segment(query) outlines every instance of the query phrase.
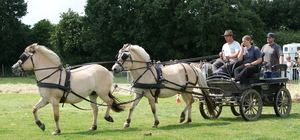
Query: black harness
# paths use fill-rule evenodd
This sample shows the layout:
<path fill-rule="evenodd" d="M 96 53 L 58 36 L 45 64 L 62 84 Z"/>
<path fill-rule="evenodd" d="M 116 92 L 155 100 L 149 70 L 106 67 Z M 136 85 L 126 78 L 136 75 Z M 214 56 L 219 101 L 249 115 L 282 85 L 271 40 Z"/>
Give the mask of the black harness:
<path fill-rule="evenodd" d="M 156 104 L 157 103 L 157 99 L 160 93 L 160 90 L 165 88 L 168 89 L 180 92 L 184 92 L 199 95 L 210 97 L 209 95 L 202 94 L 192 91 L 190 92 L 185 90 L 188 88 L 210 89 L 212 89 L 220 90 L 219 88 L 207 87 L 196 87 L 199 77 L 198 73 L 195 68 L 189 65 L 188 65 L 193 71 L 196 77 L 196 81 L 194 82 L 190 82 L 186 67 L 181 63 L 179 63 L 184 69 L 186 81 L 186 85 L 180 85 L 164 78 L 162 72 L 161 68 L 159 68 L 155 67 L 157 76 L 156 78 L 155 75 L 152 69 L 150 68 L 154 65 L 150 62 L 132 60 L 132 58 L 129 51 L 123 49 L 118 55 L 118 59 L 116 63 L 120 66 L 121 66 L 123 72 L 124 68 L 122 65 L 123 65 L 125 61 L 130 61 L 131 63 L 136 62 L 143 63 L 147 63 L 147 66 L 133 69 L 129 69 L 132 70 L 142 69 L 146 68 L 146 69 L 136 80 L 136 81 L 131 82 L 133 83 L 132 87 L 144 89 L 149 89 L 151 94 L 155 99 Z M 153 84 L 139 83 L 139 80 L 149 69 L 152 74 L 154 78 L 155 77 L 156 84 Z M 182 88 L 179 89 L 173 88 L 165 86 L 163 83 L 169 83 Z M 155 93 L 153 95 L 152 89 L 155 89 Z M 130 60 L 126 59 L 130 58 Z M 191 85 L 193 86 L 188 86 Z"/>
<path fill-rule="evenodd" d="M 154 78 L 155 76 L 155 75 L 151 68 L 152 64 L 151 66 L 148 62 L 148 66 L 147 69 L 135 80 L 137 81 L 133 81 L 133 83 L 132 87 L 145 89 L 149 89 L 151 94 L 155 99 L 155 102 L 158 103 L 157 99 L 162 89 L 166 88 L 169 89 L 181 92 L 186 92 L 186 88 L 191 86 L 187 86 L 190 84 L 194 86 L 196 85 L 199 77 L 198 78 L 198 74 L 194 68 L 190 66 L 193 70 L 196 76 L 196 80 L 194 83 L 190 82 L 186 68 L 182 63 L 180 63 L 184 69 L 186 80 L 186 84 L 184 85 L 180 85 L 176 83 L 170 81 L 164 78 L 162 73 L 162 69 L 157 67 L 155 67 L 157 77 L 155 78 L 156 84 L 152 84 L 140 83 L 138 81 L 149 69 L 152 74 Z M 182 87 L 179 89 L 171 88 L 164 85 L 163 82 L 170 83 L 179 87 Z M 153 94 L 152 89 L 155 89 L 155 91 Z"/>
<path fill-rule="evenodd" d="M 99 105 L 105 106 L 107 105 L 99 104 L 98 104 L 87 99 L 76 93 L 71 89 L 70 77 L 71 73 L 69 64 L 64 67 L 60 66 L 56 67 L 43 68 L 39 69 L 33 69 L 33 71 L 43 70 L 50 69 L 56 69 L 56 70 L 47 76 L 38 81 L 36 78 L 36 82 L 38 87 L 53 88 L 59 89 L 64 91 L 63 95 L 60 100 L 60 103 L 63 103 L 62 107 L 64 104 L 70 92 L 71 93 L 72 93 L 78 97 L 92 103 Z M 59 81 L 58 83 L 59 84 L 42 82 L 43 81 L 48 78 L 50 77 L 57 72 L 60 72 Z M 34 67 L 34 64 L 32 56 L 33 56 L 34 52 L 33 53 L 29 53 L 31 54 L 27 56 L 27 55 L 23 53 L 19 58 L 22 62 L 21 62 L 20 66 L 23 72 L 25 72 L 21 65 L 22 64 L 23 64 L 30 56 L 33 67 Z M 61 82 L 62 72 L 64 69 L 66 73 L 66 76 L 64 85 L 65 86 L 61 85 Z M 73 104 L 70 104 L 73 106 L 79 109 L 82 109 Z M 82 110 L 84 110 L 83 108 Z"/>

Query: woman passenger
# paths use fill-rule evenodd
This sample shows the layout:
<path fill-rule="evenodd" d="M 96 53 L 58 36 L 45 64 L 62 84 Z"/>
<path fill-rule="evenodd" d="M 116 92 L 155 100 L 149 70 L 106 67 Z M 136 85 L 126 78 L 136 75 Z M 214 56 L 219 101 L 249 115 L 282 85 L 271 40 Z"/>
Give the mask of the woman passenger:
<path fill-rule="evenodd" d="M 242 61 L 242 65 L 238 67 L 234 70 L 234 74 L 235 80 L 237 83 L 244 84 L 249 84 L 249 80 L 248 78 L 254 73 L 260 72 L 259 71 L 258 65 L 262 62 L 262 57 L 260 49 L 256 46 L 253 45 L 253 42 L 250 36 L 249 35 L 245 35 L 242 39 L 242 42 L 240 47 L 240 51 L 238 55 L 238 61 Z"/>

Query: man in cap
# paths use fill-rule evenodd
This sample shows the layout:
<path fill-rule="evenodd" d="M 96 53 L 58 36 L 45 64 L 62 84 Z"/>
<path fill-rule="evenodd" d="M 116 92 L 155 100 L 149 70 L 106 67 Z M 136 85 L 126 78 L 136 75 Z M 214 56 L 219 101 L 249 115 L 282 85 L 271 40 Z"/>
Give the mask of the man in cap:
<path fill-rule="evenodd" d="M 213 73 L 227 73 L 227 72 L 231 73 L 231 68 L 234 63 L 238 61 L 237 58 L 238 54 L 240 50 L 240 44 L 236 41 L 235 41 L 233 37 L 235 36 L 232 31 L 233 30 L 226 30 L 222 36 L 224 37 L 227 43 L 225 43 L 222 47 L 222 52 L 219 53 L 220 58 L 215 61 L 212 66 Z M 225 65 L 225 62 L 229 62 L 229 63 Z M 230 67 L 227 67 L 228 66 Z"/>
<path fill-rule="evenodd" d="M 262 47 L 261 52 L 264 53 L 263 61 L 267 61 L 268 63 L 265 65 L 264 70 L 264 78 L 273 78 L 280 77 L 280 72 L 272 71 L 272 66 L 278 64 L 283 64 L 283 52 L 281 48 L 278 44 L 274 42 L 275 38 L 275 34 L 273 33 L 268 33 L 266 37 L 267 37 L 267 43 L 269 44 L 266 44 Z"/>

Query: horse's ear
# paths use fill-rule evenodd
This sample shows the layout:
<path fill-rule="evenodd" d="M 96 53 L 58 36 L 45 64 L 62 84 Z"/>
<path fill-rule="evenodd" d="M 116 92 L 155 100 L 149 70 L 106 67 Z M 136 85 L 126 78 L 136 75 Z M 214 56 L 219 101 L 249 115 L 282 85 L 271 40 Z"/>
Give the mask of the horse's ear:
<path fill-rule="evenodd" d="M 34 53 L 37 46 L 38 46 L 37 43 L 35 43 L 31 45 L 27 48 L 30 49 L 28 51 L 32 53 Z"/>
<path fill-rule="evenodd" d="M 126 44 L 125 45 L 124 43 L 123 48 L 126 48 L 132 44 L 128 43 Z"/>

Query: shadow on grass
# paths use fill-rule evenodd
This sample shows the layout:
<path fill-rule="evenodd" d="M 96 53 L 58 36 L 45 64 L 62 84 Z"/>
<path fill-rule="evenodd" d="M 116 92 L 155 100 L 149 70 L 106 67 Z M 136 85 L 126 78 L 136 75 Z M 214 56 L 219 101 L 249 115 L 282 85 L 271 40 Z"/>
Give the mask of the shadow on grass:
<path fill-rule="evenodd" d="M 300 113 L 292 113 L 287 117 L 278 117 L 275 113 L 273 114 L 261 114 L 261 116 L 257 119 L 259 120 L 263 119 L 268 120 L 285 119 L 298 119 L 300 117 Z M 237 116 L 229 117 L 220 117 L 216 120 L 226 121 L 237 122 L 245 121 L 241 115 Z"/>
<path fill-rule="evenodd" d="M 157 129 L 166 130 L 182 129 L 185 128 L 197 127 L 206 126 L 222 126 L 232 124 L 229 122 L 222 122 L 216 121 L 218 122 L 206 123 L 194 123 L 194 122 L 187 124 L 175 124 L 163 126 L 162 126 Z"/>
<path fill-rule="evenodd" d="M 273 119 L 298 119 L 300 117 L 300 113 L 291 113 L 289 116 L 285 117 L 281 117 L 277 116 L 274 112 L 274 114 L 262 114 L 259 119 L 270 119 L 268 120 Z"/>

